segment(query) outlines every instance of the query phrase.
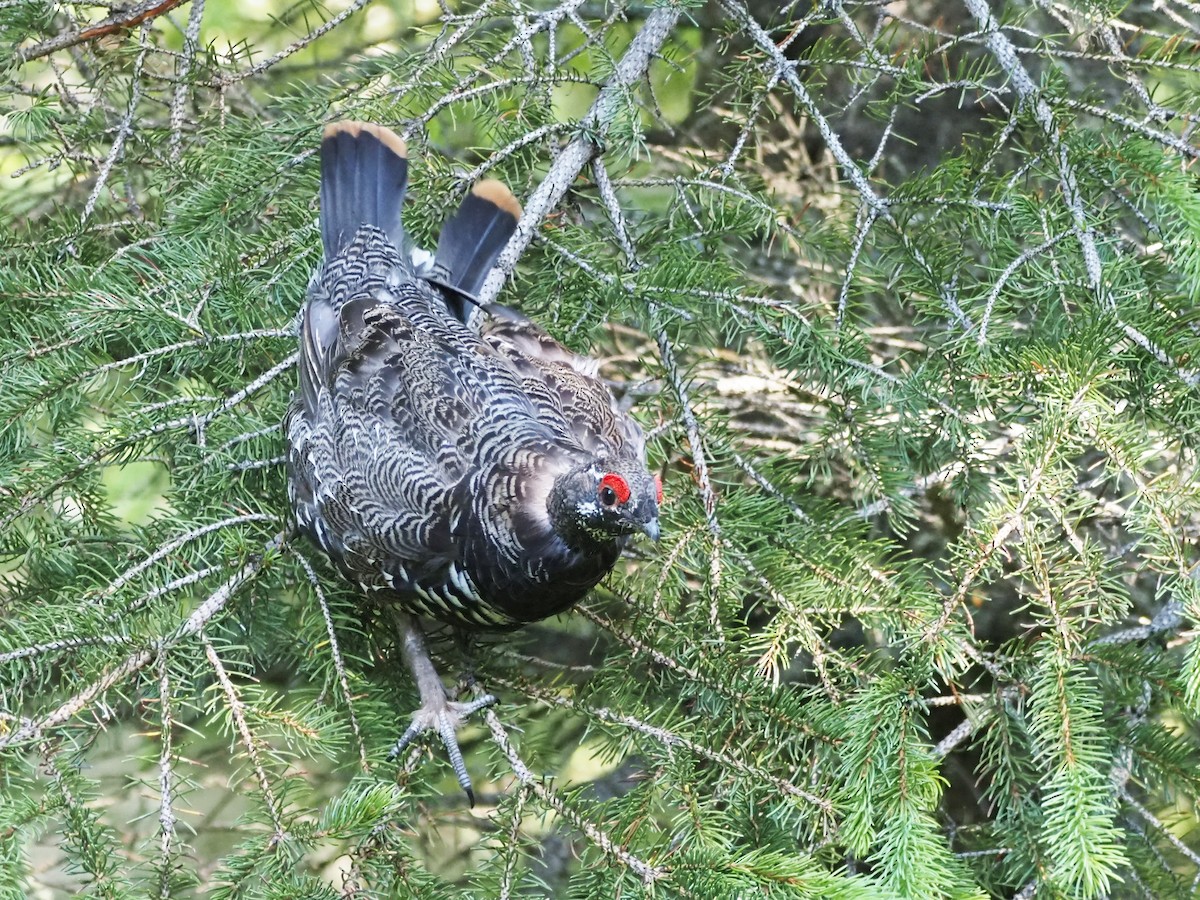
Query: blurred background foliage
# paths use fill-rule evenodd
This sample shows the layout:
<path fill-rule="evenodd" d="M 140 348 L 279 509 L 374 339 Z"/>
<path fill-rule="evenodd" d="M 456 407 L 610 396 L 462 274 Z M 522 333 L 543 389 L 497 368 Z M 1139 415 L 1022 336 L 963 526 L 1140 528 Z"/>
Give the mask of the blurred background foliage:
<path fill-rule="evenodd" d="M 1200 98 L 1200 18 L 1192 2 L 723 3 L 302 3 L 157 0 L 120 4 L 0 0 L 0 361 L 0 893 L 15 897 L 1192 897 L 1200 877 L 1200 660 L 1196 579 L 1200 201 L 1194 171 Z M 502 702 L 463 733 L 480 803 L 468 810 L 436 745 L 385 760 L 416 699 L 386 622 L 289 531 L 279 424 L 294 383 L 294 319 L 319 256 L 316 149 L 323 124 L 344 116 L 386 123 L 409 140 L 413 170 L 405 224 L 425 247 L 470 185 L 487 174 L 510 182 L 537 227 L 500 296 L 592 355 L 644 424 L 669 500 L 660 544 L 639 546 L 577 611 L 512 635 L 438 643 L 443 672 L 473 672 Z M 564 192 L 547 210 L 532 201 L 551 183 Z"/>

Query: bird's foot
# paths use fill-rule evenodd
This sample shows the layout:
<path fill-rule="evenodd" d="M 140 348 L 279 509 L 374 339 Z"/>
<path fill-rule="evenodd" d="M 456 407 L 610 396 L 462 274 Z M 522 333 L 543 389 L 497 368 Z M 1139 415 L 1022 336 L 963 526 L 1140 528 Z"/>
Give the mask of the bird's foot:
<path fill-rule="evenodd" d="M 459 783 L 467 796 L 470 806 L 474 805 L 475 800 L 470 777 L 457 740 L 457 728 L 469 716 L 480 710 L 494 705 L 497 701 L 495 697 L 489 694 L 467 701 L 451 701 L 441 692 L 441 697 L 427 697 L 422 707 L 414 712 L 411 723 L 390 751 L 388 758 L 394 759 L 419 736 L 427 731 L 435 731 L 445 748 Z"/>

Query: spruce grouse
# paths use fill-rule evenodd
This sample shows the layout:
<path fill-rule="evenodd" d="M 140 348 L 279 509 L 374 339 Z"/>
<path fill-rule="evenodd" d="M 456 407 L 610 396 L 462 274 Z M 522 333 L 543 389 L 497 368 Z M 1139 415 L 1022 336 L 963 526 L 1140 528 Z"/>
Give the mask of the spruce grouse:
<path fill-rule="evenodd" d="M 299 387 L 286 419 L 290 500 L 300 529 L 322 549 L 345 577 L 398 617 L 404 651 L 423 702 L 393 754 L 426 729 L 436 730 L 472 803 L 471 784 L 455 738 L 460 719 L 494 700 L 451 703 L 431 661 L 416 616 L 427 616 L 463 629 L 506 630 L 553 615 L 575 604 L 610 571 L 631 536 L 640 532 L 657 539 L 661 484 L 646 469 L 643 434 L 596 375 L 596 363 L 564 348 L 531 321 L 501 306 L 479 306 L 476 295 L 517 224 L 522 209 L 508 189 L 496 180 L 478 183 L 444 227 L 431 262 L 409 245 L 400 219 L 408 172 L 405 143 L 393 132 L 368 123 L 342 122 L 327 126 L 321 148 L 320 217 L 325 261 L 310 283 L 300 331 Z"/>

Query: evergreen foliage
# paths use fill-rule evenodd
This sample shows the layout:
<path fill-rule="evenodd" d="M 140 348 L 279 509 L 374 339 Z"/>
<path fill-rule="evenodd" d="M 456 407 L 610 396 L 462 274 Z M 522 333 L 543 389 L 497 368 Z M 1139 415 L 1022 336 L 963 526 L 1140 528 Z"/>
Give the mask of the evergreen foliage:
<path fill-rule="evenodd" d="M 1200 883 L 1200 658 L 1199 623 L 1200 195 L 1195 175 L 1200 101 L 1200 11 L 1184 0 L 1051 4 L 1044 0 L 680 5 L 368 2 L 275 4 L 259 18 L 227 0 L 103 5 L 0 1 L 0 214 L 6 229 L 0 276 L 0 896 L 305 897 L 1077 898 L 1194 896 Z M 661 543 L 640 546 L 576 612 L 520 632 L 437 648 L 444 672 L 467 670 L 502 700 L 463 733 L 480 803 L 469 811 L 436 744 L 385 760 L 416 699 L 388 624 L 288 528 L 279 424 L 294 385 L 295 317 L 319 254 L 316 148 L 323 123 L 346 116 L 389 124 L 408 139 L 413 167 L 406 225 L 425 246 L 474 180 L 501 176 L 526 204 L 527 245 L 498 295 L 603 363 L 646 427 L 667 495 Z"/>

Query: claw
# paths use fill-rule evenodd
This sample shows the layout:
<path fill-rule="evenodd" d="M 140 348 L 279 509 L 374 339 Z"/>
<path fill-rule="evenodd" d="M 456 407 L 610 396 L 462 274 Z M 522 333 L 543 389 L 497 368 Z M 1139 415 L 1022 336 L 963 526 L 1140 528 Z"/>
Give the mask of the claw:
<path fill-rule="evenodd" d="M 463 702 L 450 701 L 430 657 L 423 633 L 414 618 L 397 610 L 393 610 L 402 633 L 401 645 L 421 697 L 422 705 L 413 715 L 411 723 L 390 751 L 387 758 L 394 759 L 420 735 L 426 731 L 436 732 L 446 750 L 458 781 L 473 808 L 475 799 L 470 778 L 456 736 L 457 728 L 466 717 L 497 702 L 495 697 L 487 695 Z"/>
<path fill-rule="evenodd" d="M 450 701 L 442 692 L 440 699 L 434 698 L 433 702 L 426 700 L 425 704 L 413 714 L 412 722 L 397 741 L 388 754 L 389 760 L 397 758 L 418 736 L 427 731 L 435 731 L 446 751 L 459 783 L 468 798 L 469 805 L 473 807 L 475 799 L 471 780 L 456 735 L 458 726 L 469 716 L 480 710 L 494 705 L 498 700 L 493 696 L 487 695 L 465 702 Z"/>

